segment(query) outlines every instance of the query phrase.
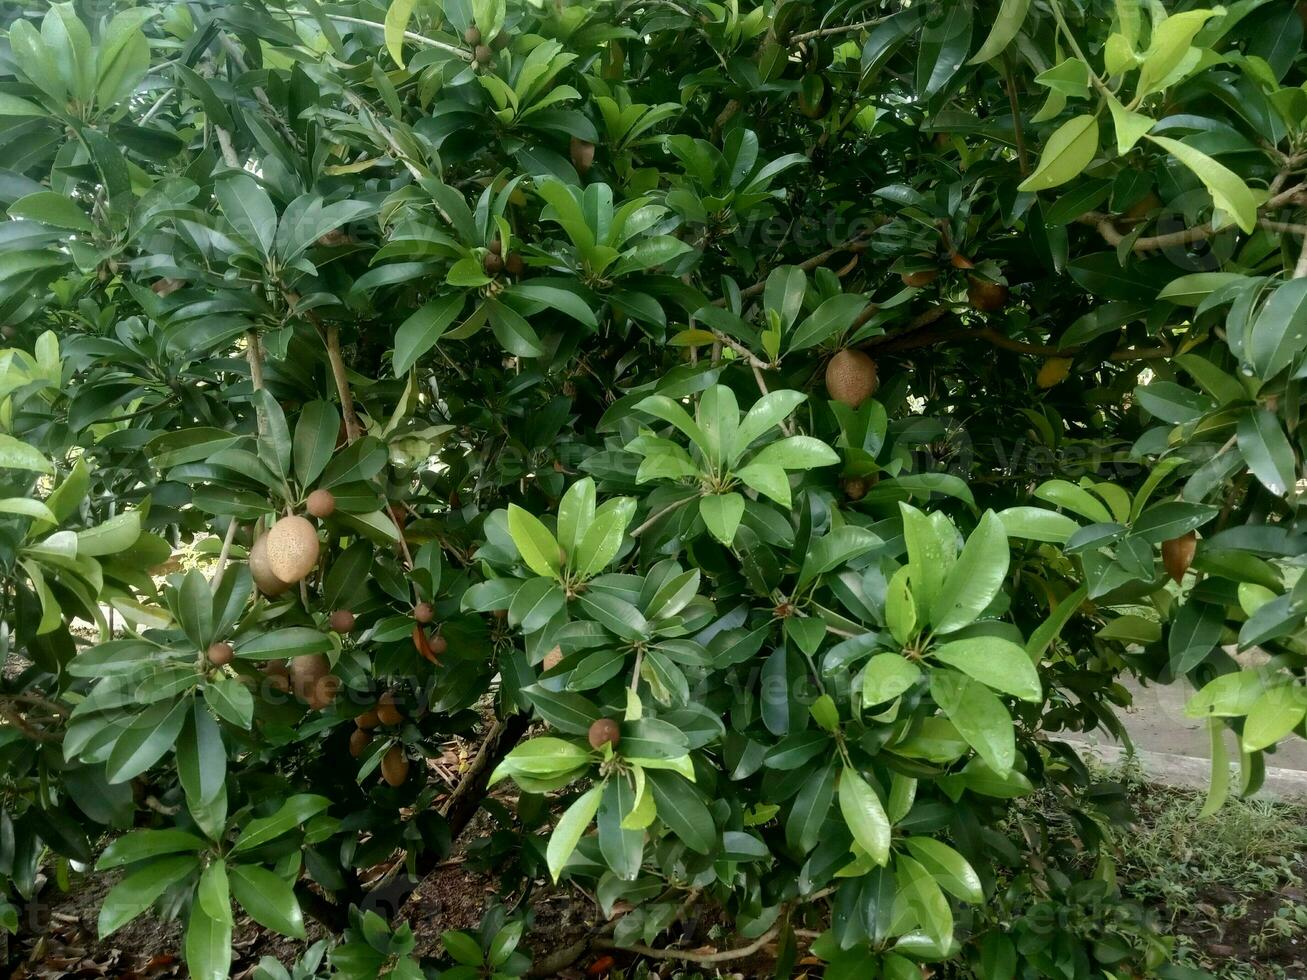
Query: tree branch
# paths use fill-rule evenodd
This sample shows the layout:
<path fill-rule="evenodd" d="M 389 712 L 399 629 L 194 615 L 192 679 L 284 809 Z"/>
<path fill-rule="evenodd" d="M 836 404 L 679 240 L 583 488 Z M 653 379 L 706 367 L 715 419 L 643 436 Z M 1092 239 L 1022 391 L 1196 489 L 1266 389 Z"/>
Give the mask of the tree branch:
<path fill-rule="evenodd" d="M 619 949 L 653 959 L 676 960 L 703 965 L 719 963 L 748 957 L 759 951 L 776 937 L 779 932 L 779 926 L 774 926 L 755 941 L 743 947 L 711 953 L 700 953 L 670 949 L 660 949 L 638 944 L 626 946 L 619 946 L 611 940 L 600 937 L 593 942 L 596 947 L 610 949 Z"/>

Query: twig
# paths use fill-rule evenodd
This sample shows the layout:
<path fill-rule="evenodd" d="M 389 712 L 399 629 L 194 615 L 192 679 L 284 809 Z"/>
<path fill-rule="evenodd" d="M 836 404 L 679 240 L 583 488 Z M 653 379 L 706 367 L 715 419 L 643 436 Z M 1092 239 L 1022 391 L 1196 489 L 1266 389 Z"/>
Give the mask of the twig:
<path fill-rule="evenodd" d="M 1015 145 L 1016 145 L 1020 173 L 1024 176 L 1029 173 L 1029 163 L 1022 122 L 1019 102 L 1016 91 L 1010 56 L 1005 50 L 1002 58 L 1006 88 L 1013 120 Z"/>
<path fill-rule="evenodd" d="M 230 133 L 222 127 L 215 125 L 214 129 L 224 161 L 229 167 L 239 170 L 243 170 L 240 159 L 234 148 Z"/>
<path fill-rule="evenodd" d="M 472 57 L 471 52 L 451 44 L 426 37 L 422 35 L 411 31 L 406 30 L 402 33 L 404 38 L 420 44 L 439 49 L 455 55 L 466 61 L 470 61 Z M 332 14 L 328 14 L 324 12 L 324 16 L 333 21 L 369 27 L 381 31 L 386 31 L 384 24 L 355 17 Z M 306 11 L 291 10 L 286 12 L 291 15 L 309 17 L 314 16 Z"/>
<path fill-rule="evenodd" d="M 652 525 L 666 515 L 692 501 L 699 498 L 695 496 L 688 496 L 664 507 L 650 516 L 645 522 L 629 533 L 631 537 L 638 537 L 648 530 Z"/>
<path fill-rule="evenodd" d="M 1302 278 L 1307 277 L 1307 238 L 1305 238 L 1300 255 L 1295 267 L 1293 278 Z"/>
<path fill-rule="evenodd" d="M 238 524 L 236 520 L 231 518 L 217 561 L 217 565 L 210 582 L 211 590 L 216 592 L 220 585 L 223 577 Z"/>
<path fill-rule="evenodd" d="M 604 937 L 596 939 L 594 945 L 601 948 L 620 949 L 653 959 L 678 960 L 698 964 L 713 964 L 747 957 L 757 952 L 774 939 L 779 932 L 779 926 L 774 926 L 755 941 L 743 947 L 711 953 L 700 953 L 670 949 L 659 949 L 639 944 L 620 946 Z"/>
<path fill-rule="evenodd" d="M 765 396 L 770 392 L 763 376 L 761 368 L 755 364 L 751 364 L 752 369 L 756 382 L 761 394 Z M 786 436 L 794 436 L 794 429 L 792 420 L 788 419 L 784 419 L 781 423 L 782 430 Z"/>
<path fill-rule="evenodd" d="M 12 706 L 0 702 L 0 717 L 17 729 L 27 738 L 31 740 L 46 743 L 57 742 L 61 739 L 58 735 L 38 729 L 29 724 Z"/>
<path fill-rule="evenodd" d="M 887 18 L 879 17 L 852 24 L 812 30 L 790 36 L 789 44 L 798 44 L 814 39 L 844 33 L 853 33 L 877 25 Z"/>

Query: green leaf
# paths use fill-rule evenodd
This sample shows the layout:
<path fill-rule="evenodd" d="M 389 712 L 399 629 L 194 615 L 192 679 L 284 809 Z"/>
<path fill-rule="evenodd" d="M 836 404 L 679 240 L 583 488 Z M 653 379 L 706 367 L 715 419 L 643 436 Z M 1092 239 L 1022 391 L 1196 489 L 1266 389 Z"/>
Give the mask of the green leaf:
<path fill-rule="evenodd" d="M 1283 496 L 1295 487 L 1297 469 L 1294 451 L 1275 414 L 1265 408 L 1255 408 L 1241 415 L 1237 427 L 1237 441 L 1240 452 L 1259 481 L 1274 495 Z"/>
<path fill-rule="evenodd" d="M 129 874 L 106 895 L 101 907 L 98 920 L 98 935 L 103 939 L 147 909 L 166 890 L 199 869 L 198 859 L 193 855 L 163 858 Z"/>
<path fill-rule="evenodd" d="M 464 304 L 464 294 L 460 292 L 430 300 L 403 322 L 395 332 L 394 343 L 393 370 L 396 376 L 401 376 L 414 366 L 421 357 L 433 348 L 441 336 L 462 311 Z"/>
<path fill-rule="evenodd" d="M 1047 141 L 1035 171 L 1017 187 L 1022 191 L 1036 191 L 1049 189 L 1066 183 L 1076 177 L 1089 165 L 1098 149 L 1099 129 L 1097 120 L 1093 115 L 1084 114 L 1075 117 L 1064 123 Z"/>
<path fill-rule="evenodd" d="M 340 428 L 340 415 L 333 404 L 316 399 L 304 405 L 295 428 L 292 450 L 295 476 L 303 487 L 311 487 L 325 469 L 335 451 Z"/>
<path fill-rule="evenodd" d="M 704 446 L 708 460 L 715 464 L 721 464 L 733 453 L 739 421 L 739 408 L 734 392 L 725 385 L 713 385 L 701 394 L 696 412 L 696 421 L 705 439 Z"/>
<path fill-rule="evenodd" d="M 1005 706 L 985 685 L 956 672 L 936 669 L 931 672 L 931 695 L 966 741 L 995 772 L 1004 777 L 1011 769 L 1015 760 L 1015 735 L 1012 719 Z"/>
<path fill-rule="evenodd" d="M 864 850 L 875 865 L 882 866 L 888 862 L 891 836 L 891 827 L 879 797 L 871 786 L 853 769 L 846 768 L 841 772 L 838 792 L 840 809 L 845 822 L 858 845 Z"/>
<path fill-rule="evenodd" d="M 863 702 L 869 706 L 879 705 L 897 698 L 917 683 L 921 676 L 921 669 L 899 653 L 880 653 L 871 658 L 863 673 Z"/>
<path fill-rule="evenodd" d="M 1065 543 L 1080 527 L 1078 523 L 1065 515 L 1041 507 L 1019 506 L 1005 509 L 997 514 L 1008 537 L 1060 544 Z"/>
<path fill-rule="evenodd" d="M 236 656 L 242 659 L 266 660 L 275 659 L 285 659 L 308 654 L 329 652 L 334 648 L 330 636 L 312 627 L 287 627 L 256 635 L 240 642 L 236 648 Z"/>
<path fill-rule="evenodd" d="M 1282 283 L 1275 289 L 1249 326 L 1243 353 L 1261 379 L 1268 380 L 1290 365 L 1307 344 L 1302 324 L 1307 321 L 1307 277 L 1300 277 Z"/>
<path fill-rule="evenodd" d="M 790 390 L 777 390 L 764 395 L 754 403 L 739 424 L 734 441 L 734 450 L 729 460 L 732 466 L 742 457 L 754 441 L 779 424 L 793 412 L 795 408 L 808 397 L 801 392 Z"/>
<path fill-rule="evenodd" d="M 575 566 L 584 562 L 584 556 L 574 553 L 587 530 L 595 519 L 596 499 L 594 479 L 587 477 L 572 484 L 559 503 L 557 524 L 559 545 L 569 554 L 569 563 Z"/>
<path fill-rule="evenodd" d="M 708 495 L 700 498 L 699 505 L 700 513 L 711 535 L 722 543 L 728 545 L 732 542 L 744 511 L 745 501 L 742 495 L 735 492 L 724 494 Z"/>
<path fill-rule="evenodd" d="M 682 775 L 668 771 L 648 770 L 646 774 L 649 786 L 652 791 L 658 818 L 689 848 L 699 854 L 710 854 L 718 843 L 718 834 L 710 812 L 700 799 L 692 786 Z"/>
<path fill-rule="evenodd" d="M 233 855 L 256 849 L 301 826 L 311 817 L 323 812 L 331 805 L 331 801 L 324 797 L 310 794 L 301 794 L 289 797 L 276 812 L 267 817 L 257 818 L 247 823 L 229 853 Z"/>
<path fill-rule="evenodd" d="M 908 836 L 904 842 L 913 856 L 932 876 L 943 889 L 963 901 L 978 905 L 984 901 L 984 892 L 980 878 L 967 860 L 953 848 L 941 841 L 923 836 Z"/>
<path fill-rule="evenodd" d="M 508 528 L 514 543 L 525 564 L 538 575 L 556 579 L 561 575 L 560 552 L 558 543 L 550 532 L 539 519 L 515 504 L 510 504 L 508 510 Z"/>
<path fill-rule="evenodd" d="M 232 923 L 229 910 L 226 919 L 211 916 L 197 903 L 192 906 L 185 939 L 185 954 L 188 971 L 193 980 L 226 980 L 230 975 L 232 947 Z"/>
<path fill-rule="evenodd" d="M 933 942 L 942 947 L 946 946 L 953 937 L 953 917 L 947 899 L 935 879 L 920 863 L 900 853 L 896 859 L 896 875 L 900 893 L 915 916 L 920 926 Z"/>
<path fill-rule="evenodd" d="M 1216 206 L 1230 215 L 1243 231 L 1251 233 L 1257 225 L 1257 201 L 1253 193 L 1238 175 L 1202 152 L 1182 142 L 1165 137 L 1148 135 L 1146 138 L 1159 145 L 1191 170 L 1200 179 L 1211 195 Z"/>
<path fill-rule="evenodd" d="M 11 514 L 28 517 L 41 521 L 47 522 L 51 525 L 57 523 L 57 519 L 45 503 L 38 500 L 27 498 L 12 497 L 0 499 L 0 514 Z"/>
<path fill-rule="evenodd" d="M 1008 640 L 993 636 L 979 636 L 951 642 L 931 650 L 931 655 L 937 660 L 953 667 L 993 689 L 1028 701 L 1039 702 L 1042 698 L 1042 688 L 1038 673 L 1030 657 L 1022 647 Z"/>
<path fill-rule="evenodd" d="M 1117 138 L 1118 153 L 1123 156 L 1130 151 L 1135 145 L 1157 122 L 1150 117 L 1126 108 L 1113 96 L 1109 94 L 1105 97 L 1111 113 Z"/>
<path fill-rule="evenodd" d="M 1242 747 L 1245 752 L 1259 751 L 1275 744 L 1295 729 L 1307 715 L 1307 700 L 1301 687 L 1293 683 L 1287 683 L 1267 690 L 1254 702 L 1248 712 L 1242 735 Z"/>
<path fill-rule="evenodd" d="M 99 856 L 95 866 L 99 871 L 122 867 L 162 855 L 199 852 L 206 844 L 200 837 L 183 831 L 171 829 L 132 831 L 112 841 Z"/>
<path fill-rule="evenodd" d="M 232 894 L 250 916 L 261 925 L 292 938 L 305 939 L 305 929 L 300 907 L 292 886 L 284 878 L 261 867 L 250 865 L 234 865 L 229 868 L 229 881 Z"/>
<path fill-rule="evenodd" d="M 547 865 L 554 883 L 558 882 L 561 871 L 595 816 L 600 804 L 603 787 L 599 785 L 592 788 L 576 800 L 563 814 L 550 837 L 546 850 Z"/>
<path fill-rule="evenodd" d="M 219 180 L 215 186 L 215 194 L 227 219 L 238 236 L 258 248 L 262 257 L 266 258 L 271 255 L 277 229 L 277 216 L 275 208 L 267 194 L 251 176 L 242 173 Z"/>
<path fill-rule="evenodd" d="M 582 578 L 589 578 L 606 568 L 620 550 L 625 539 L 626 531 L 635 513 L 636 501 L 630 497 L 620 497 L 607 501 L 596 510 L 577 547 L 570 564 Z"/>
<path fill-rule="evenodd" d="M 128 511 L 109 518 L 96 526 L 82 531 L 77 532 L 77 554 L 82 557 L 98 557 L 118 554 L 135 544 L 141 533 L 141 520 L 140 513 L 136 511 Z"/>
<path fill-rule="evenodd" d="M 1136 97 L 1143 97 L 1157 90 L 1186 55 L 1195 36 L 1209 18 L 1217 15 L 1218 11 L 1210 9 L 1195 9 L 1171 15 L 1154 25 L 1149 46 L 1144 55 L 1136 90 Z"/>
<path fill-rule="evenodd" d="M 812 437 L 796 435 L 779 440 L 763 447 L 750 461 L 751 465 L 760 466 L 778 466 L 787 470 L 805 470 L 839 463 L 839 455 L 825 443 Z"/>
<path fill-rule="evenodd" d="M 1009 550 L 1006 530 L 1002 521 L 991 511 L 986 511 L 950 570 L 931 606 L 930 621 L 937 635 L 953 632 L 973 623 L 1000 592 L 1009 567 Z"/>
<path fill-rule="evenodd" d="M 34 447 L 11 436 L 0 433 L 0 468 L 16 469 L 44 473 L 53 473 L 53 467 L 44 454 Z"/>
<path fill-rule="evenodd" d="M 1003 0 L 989 33 L 979 50 L 967 63 L 973 66 L 992 60 L 1002 53 L 1016 36 L 1026 17 L 1031 0 Z"/>
<path fill-rule="evenodd" d="M 94 233 L 95 225 L 76 202 L 68 197 L 51 191 L 42 191 L 24 196 L 9 206 L 8 213 L 11 218 L 22 218 L 43 223 L 58 228 Z"/>
<path fill-rule="evenodd" d="M 406 66 L 403 56 L 403 39 L 417 0 L 391 0 L 386 11 L 383 28 L 385 45 L 396 65 L 402 69 Z"/>

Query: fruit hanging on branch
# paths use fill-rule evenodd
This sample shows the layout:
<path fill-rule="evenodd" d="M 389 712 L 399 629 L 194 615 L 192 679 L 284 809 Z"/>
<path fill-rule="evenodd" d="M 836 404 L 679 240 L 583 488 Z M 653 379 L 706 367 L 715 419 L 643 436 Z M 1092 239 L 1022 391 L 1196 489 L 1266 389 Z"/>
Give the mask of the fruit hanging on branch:
<path fill-rule="evenodd" d="M 594 143 L 572 136 L 569 149 L 571 161 L 578 174 L 583 178 L 589 171 L 593 163 L 596 148 Z"/>
<path fill-rule="evenodd" d="M 356 621 L 356 617 L 352 611 L 343 609 L 332 611 L 329 618 L 329 625 L 332 630 L 339 634 L 347 634 L 353 631 Z"/>
<path fill-rule="evenodd" d="M 275 597 L 284 593 L 291 587 L 291 583 L 283 580 L 274 573 L 267 550 L 267 534 L 259 537 L 253 544 L 249 553 L 248 563 L 251 576 L 259 591 L 269 597 Z"/>
<path fill-rule="evenodd" d="M 320 552 L 317 530 L 309 520 L 299 516 L 287 516 L 278 520 L 265 537 L 268 566 L 275 577 L 283 582 L 294 584 L 305 578 L 317 564 Z"/>
<path fill-rule="evenodd" d="M 1009 297 L 1009 291 L 1006 285 L 990 281 L 974 275 L 969 275 L 967 294 L 969 303 L 972 308 L 980 312 L 995 312 L 1001 309 L 1007 304 Z"/>
<path fill-rule="evenodd" d="M 878 386 L 877 362 L 861 350 L 850 348 L 838 352 L 828 363 L 825 375 L 825 384 L 830 398 L 856 409 L 874 394 Z"/>
<path fill-rule="evenodd" d="M 620 726 L 615 720 L 607 718 L 601 718 L 592 723 L 587 732 L 588 741 L 592 748 L 598 750 L 607 745 L 616 747 L 620 740 Z"/>
<path fill-rule="evenodd" d="M 326 489 L 318 489 L 310 493 L 306 501 L 306 511 L 314 518 L 323 519 L 332 515 L 336 507 L 336 501 L 334 495 Z"/>
<path fill-rule="evenodd" d="M 218 667 L 225 666 L 231 663 L 234 658 L 234 652 L 233 648 L 229 643 L 223 642 L 215 642 L 208 647 L 206 655 L 211 664 Z"/>
<path fill-rule="evenodd" d="M 398 787 L 404 784 L 408 778 L 410 766 L 408 758 L 401 746 L 395 745 L 388 750 L 382 760 L 381 767 L 382 776 L 386 783 L 392 787 Z"/>
<path fill-rule="evenodd" d="M 403 715 L 396 702 L 393 692 L 384 692 L 379 699 L 375 711 L 380 724 L 389 727 L 399 726 L 403 719 Z"/>
<path fill-rule="evenodd" d="M 290 675 L 291 685 L 296 697 L 313 710 L 321 710 L 333 703 L 341 682 L 331 672 L 330 663 L 324 654 L 305 654 L 292 659 L 290 663 Z"/>
<path fill-rule="evenodd" d="M 367 730 L 357 728 L 351 735 L 349 741 L 349 750 L 352 757 L 358 758 L 372 741 L 372 737 Z"/>

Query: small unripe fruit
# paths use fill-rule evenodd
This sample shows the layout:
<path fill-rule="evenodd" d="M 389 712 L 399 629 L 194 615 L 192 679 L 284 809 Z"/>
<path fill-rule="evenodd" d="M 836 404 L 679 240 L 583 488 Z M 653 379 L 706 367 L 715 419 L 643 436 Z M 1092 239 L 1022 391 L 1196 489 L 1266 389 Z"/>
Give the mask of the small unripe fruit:
<path fill-rule="evenodd" d="M 505 48 L 509 45 L 511 39 L 507 32 L 501 31 L 492 41 L 493 50 L 501 50 Z"/>
<path fill-rule="evenodd" d="M 297 516 L 288 516 L 277 521 L 266 536 L 268 564 L 273 574 L 283 582 L 294 583 L 303 579 L 317 565 L 320 549 L 316 528 L 305 518 Z"/>
<path fill-rule="evenodd" d="M 424 601 L 417 604 L 414 608 L 413 616 L 416 621 L 424 625 L 430 623 L 434 618 L 435 613 L 432 604 Z"/>
<path fill-rule="evenodd" d="M 982 312 L 995 312 L 1007 304 L 1009 296 L 1008 286 L 998 283 L 993 283 L 972 275 L 968 280 L 968 288 L 967 292 L 968 300 L 973 309 Z"/>
<path fill-rule="evenodd" d="M 359 757 L 362 753 L 372 741 L 372 737 L 366 730 L 360 729 L 356 729 L 351 735 L 349 741 L 349 749 L 351 756 L 355 758 Z"/>
<path fill-rule="evenodd" d="M 874 393 L 878 385 L 877 363 L 865 352 L 855 349 L 845 349 L 836 354 L 828 364 L 825 376 L 826 387 L 830 398 L 856 409 Z"/>
<path fill-rule="evenodd" d="M 386 752 L 381 764 L 381 770 L 384 780 L 392 787 L 399 787 L 406 781 L 409 773 L 409 761 L 402 747 L 396 745 Z"/>
<path fill-rule="evenodd" d="M 479 44 L 475 46 L 474 55 L 475 60 L 478 64 L 483 66 L 489 63 L 493 57 L 493 52 L 491 48 L 484 44 Z"/>
<path fill-rule="evenodd" d="M 497 276 L 504 270 L 504 261 L 501 256 L 493 252 L 488 252 L 483 259 L 483 270 L 487 276 Z"/>
<path fill-rule="evenodd" d="M 578 174 L 583 177 L 588 173 L 593 163 L 595 152 L 595 144 L 572 136 L 570 143 L 570 153 L 571 161 Z"/>
<path fill-rule="evenodd" d="M 560 646 L 557 645 L 548 651 L 542 661 L 542 667 L 544 671 L 549 671 L 555 668 L 563 659 L 563 654 Z"/>
<path fill-rule="evenodd" d="M 234 655 L 233 647 L 229 644 L 224 642 L 216 642 L 209 646 L 207 652 L 207 657 L 211 664 L 215 666 L 224 666 L 232 662 Z"/>
<path fill-rule="evenodd" d="M 381 725 L 392 727 L 402 723 L 403 716 L 396 704 L 393 693 L 387 692 L 380 697 L 375 712 Z"/>
<path fill-rule="evenodd" d="M 589 728 L 587 737 L 592 748 L 598 750 L 605 745 L 616 746 L 620 740 L 620 726 L 615 720 L 605 718 L 596 720 Z"/>
<path fill-rule="evenodd" d="M 375 709 L 364 712 L 356 717 L 355 721 L 357 728 L 365 731 L 369 731 L 380 724 L 378 713 Z"/>
<path fill-rule="evenodd" d="M 525 264 L 521 255 L 516 252 L 510 252 L 505 261 L 505 270 L 511 275 L 516 278 L 520 278 L 525 272 Z"/>
<path fill-rule="evenodd" d="M 465 31 L 463 36 L 465 41 L 468 45 L 475 46 L 479 45 L 482 39 L 482 35 L 479 29 L 474 25 L 468 27 Z"/>
<path fill-rule="evenodd" d="M 308 497 L 306 503 L 306 510 L 312 516 L 319 519 L 327 518 L 335 511 L 336 505 L 335 497 L 329 490 L 319 489 L 313 491 Z"/>
<path fill-rule="evenodd" d="M 333 611 L 329 618 L 329 625 L 332 630 L 339 634 L 345 634 L 349 633 L 354 629 L 356 618 L 352 611 L 343 609 Z"/>
<path fill-rule="evenodd" d="M 850 477 L 843 482 L 844 493 L 849 500 L 854 501 L 860 500 L 867 492 L 867 483 L 862 477 Z"/>
<path fill-rule="evenodd" d="M 1191 531 L 1186 534 L 1163 542 L 1161 548 L 1163 563 L 1169 575 L 1176 584 L 1180 584 L 1191 564 L 1196 551 L 1196 532 Z"/>

